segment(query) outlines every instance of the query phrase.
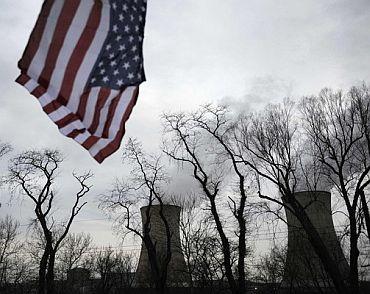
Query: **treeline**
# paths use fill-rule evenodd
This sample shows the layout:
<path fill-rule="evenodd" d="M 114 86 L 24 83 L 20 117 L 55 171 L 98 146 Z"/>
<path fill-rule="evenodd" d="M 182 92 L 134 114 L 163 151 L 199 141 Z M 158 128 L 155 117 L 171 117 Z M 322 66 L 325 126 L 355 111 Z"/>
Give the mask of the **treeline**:
<path fill-rule="evenodd" d="M 115 224 L 125 234 L 133 234 L 141 240 L 147 250 L 152 275 L 151 286 L 159 293 L 165 293 L 168 283 L 168 265 L 171 259 L 171 234 L 166 218 L 161 214 L 161 219 L 166 230 L 165 237 L 168 245 L 164 251 L 159 251 L 151 235 L 150 220 L 142 224 L 138 209 L 143 206 L 178 204 L 184 208 L 181 222 L 182 244 L 191 286 L 200 281 L 207 283 L 218 280 L 226 282 L 228 290 L 234 294 L 244 294 L 250 286 L 247 281 L 253 271 L 249 266 L 251 259 L 251 245 L 248 241 L 254 233 L 254 224 L 261 224 L 261 216 L 272 219 L 284 219 L 284 210 L 288 210 L 300 223 L 329 280 L 329 284 L 338 293 L 360 293 L 361 270 L 368 265 L 361 263 L 360 256 L 370 241 L 370 223 L 368 187 L 370 183 L 370 100 L 369 89 L 364 83 L 345 92 L 324 89 L 317 95 L 302 98 L 297 101 L 286 99 L 280 104 L 269 105 L 261 111 L 237 110 L 221 105 L 206 105 L 193 112 L 166 113 L 162 116 L 163 136 L 160 154 L 148 154 L 137 140 L 129 139 L 124 149 L 124 164 L 131 167 L 130 175 L 113 183 L 111 189 L 99 197 L 99 206 L 115 220 Z M 34 204 L 36 223 L 42 246 L 38 259 L 37 276 L 38 294 L 55 293 L 55 279 L 58 275 L 57 264 L 75 217 L 85 205 L 84 196 L 91 191 L 92 173 L 72 174 L 78 186 L 68 219 L 57 221 L 53 215 L 55 182 L 63 158 L 58 150 L 25 151 L 10 159 L 8 171 L 3 180 L 13 193 L 18 193 Z M 345 225 L 343 238 L 348 247 L 349 272 L 343 272 L 337 264 L 330 247 L 324 241 L 309 215 L 306 208 L 296 197 L 296 192 L 330 190 L 339 202 Z M 174 196 L 168 187 L 171 182 L 169 171 L 173 164 L 198 187 L 192 191 L 194 195 Z M 10 151 L 9 145 L 4 145 L 4 154 Z M 268 268 L 267 260 L 262 259 L 261 264 Z M 279 282 L 282 278 L 278 276 L 275 280 Z"/>

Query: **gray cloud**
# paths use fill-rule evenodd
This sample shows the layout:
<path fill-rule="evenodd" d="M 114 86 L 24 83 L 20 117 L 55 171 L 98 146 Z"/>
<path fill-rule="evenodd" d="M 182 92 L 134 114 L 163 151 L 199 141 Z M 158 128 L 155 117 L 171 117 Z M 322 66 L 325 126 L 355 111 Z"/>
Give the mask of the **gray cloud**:
<path fill-rule="evenodd" d="M 369 1 L 323 1 L 309 0 L 295 1 L 221 0 L 187 1 L 174 0 L 170 1 L 149 1 L 145 45 L 145 63 L 148 82 L 143 84 L 138 103 L 127 126 L 127 136 L 134 136 L 143 141 L 144 147 L 152 151 L 158 150 L 161 131 L 159 116 L 164 111 L 193 109 L 200 104 L 211 101 L 234 101 L 235 105 L 256 106 L 269 102 L 272 96 L 279 99 L 291 92 L 296 95 L 315 93 L 324 86 L 346 87 L 359 80 L 370 80 L 370 61 L 368 57 L 370 17 Z M 95 196 L 106 190 L 114 176 L 119 176 L 128 169 L 121 163 L 121 152 L 117 152 L 101 165 L 96 164 L 82 148 L 68 138 L 64 138 L 47 118 L 33 97 L 13 82 L 17 74 L 16 64 L 24 48 L 41 6 L 42 0 L 3 0 L 0 4 L 0 65 L 0 138 L 13 143 L 18 151 L 26 148 L 59 147 L 68 157 L 63 170 L 92 169 L 96 175 L 93 192 L 89 197 L 91 204 L 80 218 L 97 218 L 101 215 L 93 201 Z M 60 188 L 62 208 L 70 204 L 73 186 L 69 181 Z M 28 213 L 27 203 L 19 207 L 6 209 L 25 220 Z M 87 227 L 82 222 L 75 225 L 75 230 L 83 230 Z M 106 235 L 97 234 L 97 238 L 108 240 Z M 6 197 L 6 192 L 2 192 L 1 197 Z M 0 213 L 6 213 L 3 206 Z M 241 97 L 231 99 L 223 97 Z"/>

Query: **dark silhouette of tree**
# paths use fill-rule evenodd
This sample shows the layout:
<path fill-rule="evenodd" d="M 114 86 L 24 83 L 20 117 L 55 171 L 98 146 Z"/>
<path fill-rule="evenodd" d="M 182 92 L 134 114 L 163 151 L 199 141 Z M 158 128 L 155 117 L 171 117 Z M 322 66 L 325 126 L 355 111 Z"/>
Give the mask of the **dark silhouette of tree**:
<path fill-rule="evenodd" d="M 192 175 L 199 185 L 207 202 L 220 239 L 223 255 L 223 264 L 226 278 L 233 294 L 246 293 L 246 275 L 245 262 L 248 252 L 246 243 L 247 231 L 247 194 L 254 190 L 251 186 L 251 177 L 247 166 L 239 164 L 239 160 L 228 143 L 230 135 L 231 121 L 226 117 L 227 109 L 223 107 L 215 107 L 208 105 L 195 112 L 188 114 L 183 113 L 165 114 L 163 118 L 165 132 L 168 136 L 163 145 L 163 151 L 173 160 L 181 166 L 186 165 L 192 169 Z M 227 205 L 231 214 L 228 222 L 235 221 L 236 232 L 238 247 L 236 271 L 233 271 L 232 256 L 232 241 L 228 234 L 222 214 L 222 202 Z M 222 194 L 226 181 L 234 181 L 233 191 L 228 195 Z"/>
<path fill-rule="evenodd" d="M 369 173 L 370 169 L 370 101 L 369 89 L 365 85 L 351 88 L 347 93 L 340 91 L 335 92 L 329 89 L 322 90 L 319 95 L 303 98 L 301 105 L 301 109 L 304 115 L 305 130 L 311 143 L 313 156 L 322 164 L 325 169 L 324 175 L 340 194 L 345 205 L 345 209 L 349 222 L 350 256 L 350 270 L 349 281 L 351 293 L 359 293 L 359 285 L 358 260 L 360 252 L 358 246 L 360 235 L 366 232 L 368 237 L 370 236 L 370 222 L 368 204 L 365 192 L 370 183 Z"/>
<path fill-rule="evenodd" d="M 68 235 L 63 241 L 60 246 L 57 256 L 57 266 L 60 272 L 62 277 L 66 277 L 69 271 L 73 268 L 81 266 L 83 263 L 83 255 L 89 251 L 92 243 L 92 238 L 90 234 L 80 233 L 73 233 Z"/>
<path fill-rule="evenodd" d="M 124 159 L 131 164 L 132 168 L 131 173 L 131 178 L 125 181 L 116 181 L 112 189 L 105 195 L 100 198 L 100 207 L 111 212 L 118 213 L 117 221 L 126 229 L 124 233 L 132 233 L 141 239 L 147 251 L 153 283 L 157 292 L 163 294 L 166 290 L 166 285 L 168 273 L 168 266 L 172 256 L 171 239 L 172 233 L 170 229 L 169 223 L 163 211 L 163 207 L 168 199 L 163 191 L 162 186 L 168 179 L 161 161 L 160 157 L 148 154 L 143 151 L 141 144 L 132 139 L 129 139 L 124 154 Z M 166 248 L 164 256 L 160 255 L 156 247 L 156 243 L 150 234 L 151 228 L 151 207 L 157 203 L 160 207 L 159 214 L 165 228 Z M 146 217 L 141 229 L 140 207 L 147 205 L 145 212 Z"/>
<path fill-rule="evenodd" d="M 22 153 L 11 159 L 8 169 L 8 173 L 6 181 L 14 191 L 31 200 L 34 205 L 34 211 L 36 216 L 35 223 L 41 230 L 44 243 L 43 252 L 39 263 L 38 294 L 53 294 L 55 289 L 54 284 L 55 275 L 54 271 L 56 254 L 61 245 L 62 241 L 66 238 L 74 219 L 87 202 L 80 203 L 82 198 L 89 192 L 90 186 L 86 182 L 92 177 L 92 173 L 86 173 L 82 175 L 73 174 L 73 176 L 79 184 L 80 188 L 75 197 L 75 201 L 72 206 L 69 217 L 63 221 L 57 222 L 53 214 L 54 200 L 56 195 L 53 189 L 58 171 L 63 159 L 61 153 L 56 150 L 45 150 L 41 151 L 27 151 Z"/>
<path fill-rule="evenodd" d="M 5 218 L 0 219 L 0 290 L 7 283 L 16 278 L 17 277 L 10 277 L 16 273 L 14 262 L 18 252 L 22 249 L 23 244 L 18 240 L 19 230 L 19 223 L 10 216 L 5 216 Z"/>

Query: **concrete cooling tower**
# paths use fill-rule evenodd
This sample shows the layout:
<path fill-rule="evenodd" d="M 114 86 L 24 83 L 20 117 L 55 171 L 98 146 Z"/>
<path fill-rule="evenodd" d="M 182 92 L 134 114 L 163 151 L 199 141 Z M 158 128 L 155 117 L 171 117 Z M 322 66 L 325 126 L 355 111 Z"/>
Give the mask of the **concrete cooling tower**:
<path fill-rule="evenodd" d="M 333 286 L 325 271 L 323 266 L 310 243 L 306 234 L 296 217 L 290 213 L 290 211 L 286 209 L 287 220 L 288 224 L 288 247 L 283 284 L 284 287 L 302 288 L 330 288 Z M 331 193 L 322 191 L 313 191 L 311 192 L 299 192 L 295 193 L 296 198 L 302 206 L 307 208 L 305 210 L 314 226 L 318 231 L 321 237 L 332 255 L 344 277 L 348 277 L 349 267 L 341 248 L 334 228 L 331 209 Z"/>
<path fill-rule="evenodd" d="M 179 206 L 169 205 L 163 205 L 163 213 L 169 224 L 171 234 L 172 234 L 171 240 L 172 256 L 168 268 L 167 287 L 183 286 L 188 285 L 191 277 L 188 275 L 184 258 L 181 248 L 180 237 L 180 231 L 179 226 L 181 209 Z M 159 261 L 160 265 L 166 255 L 166 232 L 164 224 L 159 213 L 160 209 L 160 205 L 152 205 L 150 208 L 150 235 L 153 241 L 156 245 L 157 254 Z M 135 276 L 135 281 L 134 283 L 136 287 L 149 287 L 153 284 L 151 276 L 150 266 L 147 251 L 144 244 L 142 244 L 138 267 Z M 142 223 L 145 224 L 147 220 L 146 213 L 149 207 L 147 206 L 141 208 Z"/>

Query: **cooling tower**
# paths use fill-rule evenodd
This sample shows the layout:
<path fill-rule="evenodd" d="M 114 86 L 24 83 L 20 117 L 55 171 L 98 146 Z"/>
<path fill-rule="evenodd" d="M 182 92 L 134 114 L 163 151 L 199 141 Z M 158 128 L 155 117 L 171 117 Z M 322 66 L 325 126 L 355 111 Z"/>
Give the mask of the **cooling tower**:
<path fill-rule="evenodd" d="M 163 205 L 163 213 L 169 224 L 171 235 L 171 248 L 172 255 L 168 267 L 167 287 L 184 286 L 189 285 L 190 277 L 187 273 L 184 257 L 181 249 L 179 224 L 181 208 L 179 206 L 169 205 Z M 159 214 L 160 209 L 160 205 L 152 205 L 150 208 L 150 235 L 156 246 L 157 253 L 159 264 L 163 264 L 163 261 L 166 255 L 166 245 L 167 243 L 165 226 Z M 134 283 L 136 287 L 151 287 L 153 284 L 147 251 L 144 244 L 142 244 L 138 267 L 135 276 L 135 281 Z M 149 208 L 150 207 L 147 206 L 140 208 L 143 226 L 147 220 L 146 213 Z"/>
<path fill-rule="evenodd" d="M 287 220 L 288 224 L 288 247 L 283 284 L 284 287 L 302 288 L 330 288 L 333 286 L 325 271 L 323 266 L 310 243 L 306 234 L 296 217 L 286 209 Z M 338 266 L 344 277 L 348 277 L 349 267 L 345 258 L 337 238 L 333 223 L 331 209 L 331 193 L 322 191 L 313 191 L 311 192 L 296 192 L 295 196 L 299 203 L 303 206 L 315 228 L 316 228 Z"/>

